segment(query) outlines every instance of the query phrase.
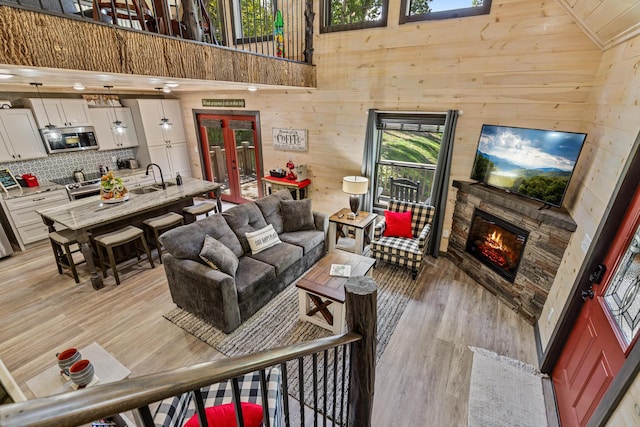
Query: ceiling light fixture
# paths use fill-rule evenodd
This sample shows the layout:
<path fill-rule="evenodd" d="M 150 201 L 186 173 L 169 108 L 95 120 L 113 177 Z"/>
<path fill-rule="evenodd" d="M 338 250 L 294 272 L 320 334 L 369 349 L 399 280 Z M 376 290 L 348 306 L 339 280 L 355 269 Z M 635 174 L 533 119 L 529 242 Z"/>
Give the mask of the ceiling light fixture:
<path fill-rule="evenodd" d="M 44 101 L 41 94 L 40 95 L 39 87 L 42 86 L 42 83 L 31 82 L 30 85 L 35 86 L 42 103 L 48 123 L 42 131 L 43 136 L 50 142 L 54 143 L 58 142 L 62 140 L 62 135 L 56 126 L 51 123 Z"/>
<path fill-rule="evenodd" d="M 251 92 L 254 92 L 258 90 L 258 87 L 254 85 L 249 85 L 251 86 L 248 86 L 247 90 Z"/>
<path fill-rule="evenodd" d="M 162 109 L 163 117 L 160 122 L 159 125 L 166 131 L 170 130 L 172 126 L 172 124 L 166 116 L 164 108 L 163 100 L 161 99 L 160 101 Z M 162 88 L 155 88 L 160 91 L 164 91 L 164 89 Z"/>
<path fill-rule="evenodd" d="M 124 126 L 122 122 L 117 118 L 117 112 L 116 112 L 112 97 L 111 90 L 114 86 L 107 85 L 103 86 L 108 89 L 109 95 L 108 103 L 110 104 L 114 113 L 115 120 L 113 123 L 112 130 L 115 134 L 120 136 L 125 134 L 126 130 L 126 126 Z"/>
<path fill-rule="evenodd" d="M 166 93 L 171 93 L 171 89 L 168 85 L 164 85 L 162 89 L 163 92 Z"/>
<path fill-rule="evenodd" d="M 179 86 L 179 84 L 175 82 L 169 82 L 165 84 L 167 85 L 165 86 L 171 87 L 169 88 L 174 88 Z"/>
<path fill-rule="evenodd" d="M 78 82 L 73 84 L 72 88 L 76 90 L 81 91 L 85 89 L 85 86 L 81 83 Z"/>
<path fill-rule="evenodd" d="M 0 74 L 0 79 L 4 80 L 12 78 L 16 75 L 12 74 Z"/>

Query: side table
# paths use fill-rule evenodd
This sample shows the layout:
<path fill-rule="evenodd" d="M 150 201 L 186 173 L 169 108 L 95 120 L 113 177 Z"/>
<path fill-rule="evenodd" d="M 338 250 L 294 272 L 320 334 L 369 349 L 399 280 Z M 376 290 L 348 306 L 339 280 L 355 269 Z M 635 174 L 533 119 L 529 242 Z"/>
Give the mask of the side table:
<path fill-rule="evenodd" d="M 310 179 L 306 179 L 302 181 L 289 180 L 285 178 L 278 178 L 270 176 L 266 176 L 262 179 L 265 184 L 267 183 L 271 185 L 273 191 L 277 191 L 283 189 L 287 189 L 291 191 L 295 191 L 295 199 L 298 200 L 309 197 L 309 188 L 308 188 L 311 183 Z M 265 194 L 267 193 L 265 190 Z"/>
<path fill-rule="evenodd" d="M 108 352 L 95 342 L 79 350 L 83 359 L 89 359 L 94 366 L 95 374 L 99 380 L 96 384 L 102 384 L 119 381 L 128 377 L 132 373 Z M 73 386 L 71 381 L 67 381 L 60 373 L 60 369 L 55 361 L 55 353 L 52 352 L 51 357 L 54 365 L 27 381 L 26 384 L 36 397 L 44 397 L 64 392 L 73 391 Z"/>
<path fill-rule="evenodd" d="M 329 252 L 333 252 L 337 248 L 353 252 L 360 255 L 368 253 L 369 249 L 367 245 L 370 241 L 370 236 L 372 236 L 373 228 L 377 214 L 369 212 L 359 211 L 357 217 L 352 220 L 347 218 L 347 214 L 352 211 L 348 208 L 344 208 L 329 217 Z M 355 228 L 355 239 L 349 238 L 348 233 L 343 230 L 345 226 Z"/>

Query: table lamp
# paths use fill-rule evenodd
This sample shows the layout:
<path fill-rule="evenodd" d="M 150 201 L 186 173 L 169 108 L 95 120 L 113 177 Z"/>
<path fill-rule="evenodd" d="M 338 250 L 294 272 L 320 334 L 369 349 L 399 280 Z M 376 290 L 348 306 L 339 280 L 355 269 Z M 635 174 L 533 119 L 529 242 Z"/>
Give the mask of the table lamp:
<path fill-rule="evenodd" d="M 366 194 L 368 189 L 368 178 L 359 176 L 348 176 L 343 178 L 343 185 L 342 189 L 344 193 L 350 194 L 349 202 L 351 211 L 357 216 L 360 203 L 360 194 Z"/>

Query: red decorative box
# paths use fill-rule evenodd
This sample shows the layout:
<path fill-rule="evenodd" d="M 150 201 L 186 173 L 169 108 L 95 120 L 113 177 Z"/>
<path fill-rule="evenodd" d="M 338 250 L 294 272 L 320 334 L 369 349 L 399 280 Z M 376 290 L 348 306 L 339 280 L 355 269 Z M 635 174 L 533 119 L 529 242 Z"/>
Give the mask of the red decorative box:
<path fill-rule="evenodd" d="M 23 173 L 22 178 L 25 182 L 28 188 L 29 187 L 34 187 L 39 186 L 38 180 L 37 179 L 34 175 L 30 174 L 24 174 Z"/>

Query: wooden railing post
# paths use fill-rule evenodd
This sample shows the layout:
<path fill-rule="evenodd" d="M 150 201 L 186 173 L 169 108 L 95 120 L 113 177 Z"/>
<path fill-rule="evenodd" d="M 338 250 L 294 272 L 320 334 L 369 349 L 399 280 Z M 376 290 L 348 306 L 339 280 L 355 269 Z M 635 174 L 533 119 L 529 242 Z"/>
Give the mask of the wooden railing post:
<path fill-rule="evenodd" d="M 350 367 L 348 426 L 370 426 L 374 396 L 377 338 L 377 285 L 371 277 L 351 277 L 345 285 L 346 320 L 348 331 L 362 335 L 362 340 L 351 344 Z"/>

